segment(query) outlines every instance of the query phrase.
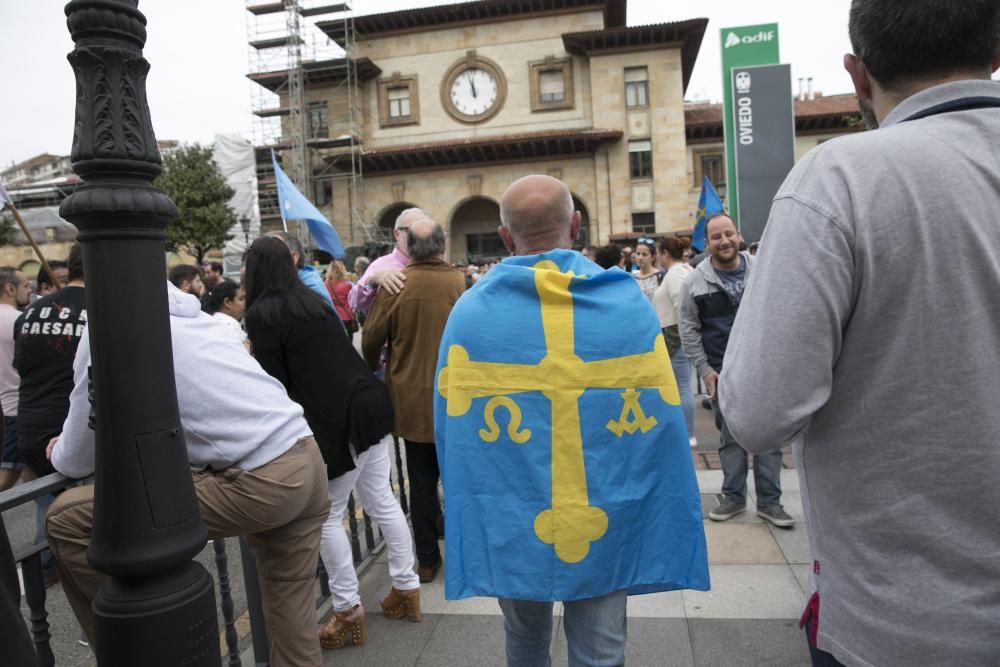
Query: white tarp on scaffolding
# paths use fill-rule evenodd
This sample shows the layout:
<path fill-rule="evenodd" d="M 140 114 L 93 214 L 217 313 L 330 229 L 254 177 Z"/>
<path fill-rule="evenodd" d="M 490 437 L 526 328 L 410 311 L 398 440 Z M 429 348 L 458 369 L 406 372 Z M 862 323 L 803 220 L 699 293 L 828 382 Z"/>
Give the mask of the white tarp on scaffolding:
<path fill-rule="evenodd" d="M 238 222 L 229 230 L 233 238 L 226 242 L 223 251 L 224 275 L 235 276 L 239 274 L 243 255 L 246 249 L 246 238 L 240 219 L 249 219 L 249 241 L 255 239 L 260 233 L 260 216 L 258 202 L 258 189 L 254 148 L 251 142 L 236 134 L 216 134 L 213 149 L 213 159 L 227 183 L 235 191 L 228 204 L 234 211 Z"/>

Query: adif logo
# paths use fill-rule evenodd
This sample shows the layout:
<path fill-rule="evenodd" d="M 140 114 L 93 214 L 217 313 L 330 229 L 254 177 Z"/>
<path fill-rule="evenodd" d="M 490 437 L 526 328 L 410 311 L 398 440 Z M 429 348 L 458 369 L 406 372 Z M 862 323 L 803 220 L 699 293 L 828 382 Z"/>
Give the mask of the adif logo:
<path fill-rule="evenodd" d="M 748 44 L 768 42 L 772 41 L 775 37 L 775 31 L 762 31 L 754 35 L 746 35 L 741 38 L 733 32 L 728 33 L 723 47 L 727 49 L 740 44 Z"/>
<path fill-rule="evenodd" d="M 747 72 L 743 71 L 737 73 L 735 77 L 735 85 L 738 93 L 746 93 L 750 91 L 751 83 L 751 75 Z"/>

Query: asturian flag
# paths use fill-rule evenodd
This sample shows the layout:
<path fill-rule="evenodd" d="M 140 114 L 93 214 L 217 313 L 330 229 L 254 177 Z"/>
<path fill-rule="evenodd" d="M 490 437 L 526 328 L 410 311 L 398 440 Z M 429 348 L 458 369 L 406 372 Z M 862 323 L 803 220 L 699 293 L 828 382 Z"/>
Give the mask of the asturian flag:
<path fill-rule="evenodd" d="M 709 578 L 700 499 L 677 389 L 657 316 L 632 277 L 618 269 L 604 270 L 575 251 L 555 250 L 540 255 L 507 257 L 459 299 L 448 320 L 439 351 L 434 408 L 438 458 L 447 500 L 445 590 L 447 599 L 486 596 L 545 601 L 586 599 L 625 589 L 632 595 L 685 588 L 708 590 Z"/>
<path fill-rule="evenodd" d="M 345 252 L 342 243 L 336 231 L 326 218 L 296 187 L 289 177 L 281 169 L 276 159 L 275 153 L 272 148 L 272 160 L 275 172 L 281 217 L 286 224 L 288 220 L 305 220 L 317 247 L 323 250 L 336 258 L 344 258 Z"/>
<path fill-rule="evenodd" d="M 692 238 L 692 247 L 699 252 L 704 251 L 706 240 L 706 230 L 707 220 L 718 213 L 725 212 L 725 206 L 707 177 L 703 175 L 703 182 L 698 204 L 697 219 Z"/>

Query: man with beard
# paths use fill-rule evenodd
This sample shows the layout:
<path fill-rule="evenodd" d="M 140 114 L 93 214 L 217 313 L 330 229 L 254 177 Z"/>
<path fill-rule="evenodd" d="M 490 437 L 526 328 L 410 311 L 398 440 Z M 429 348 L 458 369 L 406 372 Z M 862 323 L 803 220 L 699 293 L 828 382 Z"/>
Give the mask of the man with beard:
<path fill-rule="evenodd" d="M 872 131 L 839 138 L 814 149 L 796 165 L 776 195 L 762 242 L 764 248 L 732 333 L 719 393 L 724 413 L 735 435 L 751 452 L 791 443 L 797 466 L 812 555 L 812 594 L 803 617 L 816 665 L 995 665 L 1000 655 L 1000 414 L 995 403 L 1000 392 L 1000 307 L 1000 229 L 996 220 L 1000 202 L 1000 85 L 989 78 L 1000 66 L 1000 3 L 994 0 L 853 0 L 848 27 L 854 53 L 843 58 Z M 945 252 L 961 262 L 941 261 Z"/>
<path fill-rule="evenodd" d="M 741 237 L 732 219 L 724 212 L 710 217 L 706 223 L 706 245 L 711 258 L 700 263 L 685 279 L 680 292 L 680 333 L 684 351 L 697 369 L 711 401 L 721 445 L 719 455 L 724 477 L 722 490 L 723 498 L 708 515 L 713 521 L 725 521 L 746 510 L 748 455 L 730 431 L 718 402 L 716 386 L 723 364 L 729 337 L 755 258 L 748 253 L 739 251 Z M 755 455 L 753 464 L 758 516 L 780 527 L 792 527 L 795 521 L 781 507 L 780 473 L 782 461 L 781 450 L 771 447 Z"/>

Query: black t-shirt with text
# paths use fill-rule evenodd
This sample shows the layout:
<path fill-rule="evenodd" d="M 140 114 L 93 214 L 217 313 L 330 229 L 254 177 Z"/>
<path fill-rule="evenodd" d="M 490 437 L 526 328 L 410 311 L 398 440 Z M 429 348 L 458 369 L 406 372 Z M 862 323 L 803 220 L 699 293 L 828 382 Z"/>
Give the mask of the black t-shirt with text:
<path fill-rule="evenodd" d="M 46 447 L 49 438 L 60 433 L 69 408 L 69 398 L 73 388 L 73 364 L 77 348 L 87 322 L 85 295 L 84 287 L 70 286 L 34 301 L 16 321 L 14 329 L 15 346 L 13 364 L 20 376 L 18 416 L 19 447 L 23 449 L 38 449 Z"/>

